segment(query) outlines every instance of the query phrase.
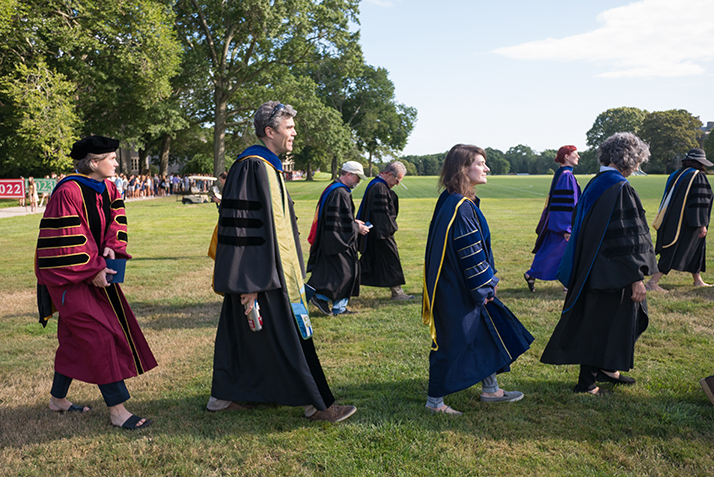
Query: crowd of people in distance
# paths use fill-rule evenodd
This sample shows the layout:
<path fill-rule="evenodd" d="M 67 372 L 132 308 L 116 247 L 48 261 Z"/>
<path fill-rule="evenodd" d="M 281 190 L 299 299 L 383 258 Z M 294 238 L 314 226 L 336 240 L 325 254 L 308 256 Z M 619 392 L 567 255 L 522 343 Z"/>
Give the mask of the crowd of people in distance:
<path fill-rule="evenodd" d="M 355 211 L 352 192 L 366 178 L 360 162 L 346 161 L 318 199 L 308 239 L 309 255 L 306 268 L 295 214 L 280 156 L 293 150 L 296 111 L 289 105 L 270 100 L 256 110 L 253 121 L 259 142 L 241 153 L 228 172 L 220 175 L 222 194 L 216 196 L 219 216 L 207 254 L 214 259 L 213 289 L 224 297 L 215 340 L 211 389 L 206 408 L 210 412 L 245 411 L 262 402 L 300 407 L 309 421 L 341 422 L 356 413 L 355 405 L 337 405 L 316 352 L 308 303 L 328 317 L 360 313 L 347 306 L 364 285 L 389 289 L 392 300 L 409 300 L 396 241 L 399 199 L 392 189 L 402 181 L 407 171 L 401 161 L 392 162 L 366 186 L 359 210 Z M 599 171 L 582 190 L 572 172 L 580 158 L 574 146 L 561 146 L 554 161 L 558 164 L 538 226 L 533 263 L 523 276 L 531 293 L 537 280 L 560 280 L 566 294 L 560 317 L 540 358 L 544 364 L 580 366 L 573 392 L 602 397 L 613 393 L 598 383 L 634 385 L 635 379 L 622 373 L 634 368 L 635 343 L 648 326 L 647 291 L 662 291 L 657 281 L 672 269 L 692 272 L 695 286 L 709 286 L 700 279 L 705 267 L 705 244 L 713 197 L 704 169 L 712 166 L 701 149 L 690 149 L 680 169 L 669 177 L 655 223 L 658 246 L 653 246 L 643 205 L 627 178 L 649 159 L 649 146 L 632 133 L 616 133 L 598 146 Z M 72 379 L 97 384 L 108 407 L 112 425 L 132 430 L 149 426 L 151 420 L 135 416 L 123 406 L 130 396 L 124 381 L 158 365 L 118 284 L 112 282 L 114 259 L 131 259 L 126 250 L 128 233 L 123 199 L 175 193 L 193 187 L 208 188 L 210 180 L 193 183 L 186 175 L 115 177 L 117 140 L 92 135 L 75 143 L 71 155 L 79 172 L 60 179 L 41 222 L 35 264 L 41 324 L 45 325 L 56 309 L 60 314 L 55 370 L 49 406 L 52 411 L 89 412 L 90 408 L 66 400 Z M 426 410 L 454 416 L 464 414 L 444 402 L 445 397 L 481 382 L 480 402 L 507 403 L 522 400 L 524 392 L 500 389 L 497 377 L 529 349 L 534 338 L 498 295 L 499 280 L 492 245 L 492 234 L 475 188 L 488 183 L 487 151 L 474 145 L 457 144 L 447 154 L 439 178 L 440 195 L 434 209 L 426 240 L 421 314 L 431 339 Z M 714 375 L 700 381 L 714 404 Z"/>
<path fill-rule="evenodd" d="M 138 199 L 165 196 L 187 192 L 190 192 L 192 187 L 196 188 L 198 192 L 207 192 L 211 184 L 210 180 L 202 180 L 195 177 L 206 174 L 177 174 L 171 173 L 167 175 L 151 174 L 139 174 L 141 175 L 119 173 L 111 179 L 124 199 Z"/>

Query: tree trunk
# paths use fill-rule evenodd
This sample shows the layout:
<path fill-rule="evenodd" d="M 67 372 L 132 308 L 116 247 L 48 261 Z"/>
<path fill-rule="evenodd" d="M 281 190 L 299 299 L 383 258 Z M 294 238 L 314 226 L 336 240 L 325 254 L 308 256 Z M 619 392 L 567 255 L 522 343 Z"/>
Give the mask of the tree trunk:
<path fill-rule="evenodd" d="M 139 157 L 139 171 L 138 173 L 143 175 L 148 174 L 146 171 L 150 171 L 150 169 L 147 165 L 146 160 L 147 155 L 146 153 L 146 149 L 142 148 L 141 147 L 138 151 Z"/>
<path fill-rule="evenodd" d="M 368 172 L 367 176 L 371 178 L 372 176 L 372 151 L 370 151 L 369 154 L 369 159 Z"/>
<path fill-rule="evenodd" d="M 214 176 L 216 177 L 225 171 L 225 132 L 226 126 L 227 100 L 223 91 L 222 85 L 218 85 L 215 90 L 214 94 L 215 104 L 214 142 Z"/>
<path fill-rule="evenodd" d="M 312 181 L 314 180 L 312 176 L 311 164 L 309 160 L 308 160 L 306 164 L 306 181 Z"/>
<path fill-rule="evenodd" d="M 337 158 L 336 154 L 333 154 L 332 158 L 331 169 L 331 179 L 332 181 L 336 180 L 338 172 L 339 172 L 338 167 Z"/>
<path fill-rule="evenodd" d="M 161 155 L 160 168 L 159 175 L 163 177 L 163 176 L 167 174 L 168 165 L 169 161 L 169 157 L 171 138 L 170 134 L 166 134 L 163 139 L 161 149 Z"/>

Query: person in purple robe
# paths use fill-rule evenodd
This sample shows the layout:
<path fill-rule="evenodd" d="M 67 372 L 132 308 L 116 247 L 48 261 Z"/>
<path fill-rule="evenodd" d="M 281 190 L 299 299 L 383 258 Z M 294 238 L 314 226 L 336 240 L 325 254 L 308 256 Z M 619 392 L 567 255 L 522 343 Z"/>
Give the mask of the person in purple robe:
<path fill-rule="evenodd" d="M 578 165 L 579 157 L 575 146 L 567 145 L 560 148 L 554 161 L 562 165 L 555 173 L 550 187 L 549 194 L 538 225 L 536 229 L 538 236 L 533 251 L 535 255 L 530 269 L 524 273 L 524 278 L 531 292 L 535 292 L 535 279 L 547 281 L 555 280 L 562 257 L 571 234 L 572 215 L 581 193 L 580 187 L 572 172 L 574 166 Z"/>

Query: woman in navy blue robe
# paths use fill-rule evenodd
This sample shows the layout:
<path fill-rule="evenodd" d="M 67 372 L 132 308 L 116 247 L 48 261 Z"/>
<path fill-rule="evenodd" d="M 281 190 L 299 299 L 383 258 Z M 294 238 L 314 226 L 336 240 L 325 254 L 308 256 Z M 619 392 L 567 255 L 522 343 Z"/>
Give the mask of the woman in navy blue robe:
<path fill-rule="evenodd" d="M 510 370 L 510 364 L 528 349 L 533 338 L 513 314 L 496 297 L 498 280 L 491 250 L 488 224 L 479 207 L 479 200 L 474 193 L 474 185 L 486 183 L 489 169 L 485 163 L 486 154 L 483 149 L 469 145 L 455 145 L 447 155 L 440 176 L 440 187 L 445 189 L 438 200 L 430 226 L 425 259 L 422 319 L 430 328 L 432 340 L 428 397 L 426 407 L 433 412 L 460 415 L 461 413 L 444 404 L 443 397 L 467 388 L 479 382 L 483 382 L 481 402 L 510 402 L 522 399 L 523 393 L 516 391 L 504 391 L 497 386 L 496 374 Z"/>
<path fill-rule="evenodd" d="M 523 275 L 531 292 L 535 292 L 535 279 L 549 281 L 556 280 L 557 272 L 566 246 L 571 234 L 572 215 L 581 193 L 580 187 L 572 172 L 574 166 L 578 165 L 579 156 L 575 146 L 569 145 L 560 148 L 554 161 L 562 166 L 555 172 L 551 185 L 547 201 L 536 230 L 538 237 L 532 253 L 536 254 L 530 269 Z"/>

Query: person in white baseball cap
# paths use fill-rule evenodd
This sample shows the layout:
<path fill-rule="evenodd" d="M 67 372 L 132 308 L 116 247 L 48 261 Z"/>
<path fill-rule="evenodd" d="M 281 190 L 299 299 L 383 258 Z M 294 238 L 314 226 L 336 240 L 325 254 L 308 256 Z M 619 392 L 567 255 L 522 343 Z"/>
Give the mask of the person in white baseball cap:
<path fill-rule="evenodd" d="M 346 172 L 351 173 L 357 176 L 363 180 L 368 180 L 367 176 L 364 173 L 363 165 L 358 162 L 354 161 L 346 161 L 343 165 L 340 172 Z"/>
<path fill-rule="evenodd" d="M 355 188 L 362 178 L 366 179 L 362 165 L 355 161 L 348 161 L 342 166 L 337 179 L 324 190 L 318 202 L 308 241 L 311 245 L 307 271 L 312 273 L 308 283 L 316 291 L 311 301 L 322 314 L 329 315 L 351 314 L 355 312 L 346 308 L 350 297 L 359 295 L 360 272 L 357 237 L 368 233 L 369 229 L 362 220 L 355 220 L 355 209 L 350 190 Z"/>

